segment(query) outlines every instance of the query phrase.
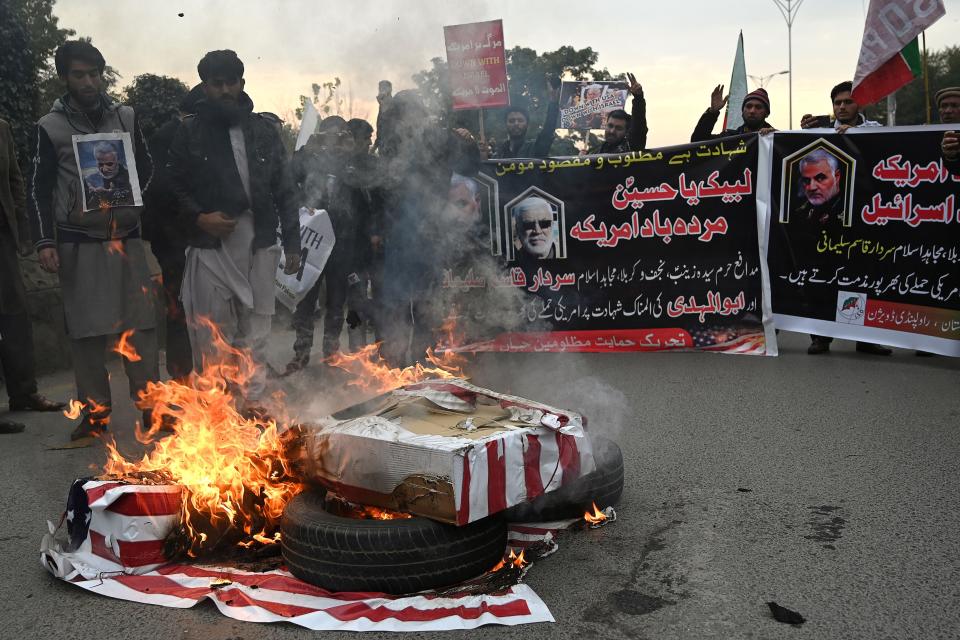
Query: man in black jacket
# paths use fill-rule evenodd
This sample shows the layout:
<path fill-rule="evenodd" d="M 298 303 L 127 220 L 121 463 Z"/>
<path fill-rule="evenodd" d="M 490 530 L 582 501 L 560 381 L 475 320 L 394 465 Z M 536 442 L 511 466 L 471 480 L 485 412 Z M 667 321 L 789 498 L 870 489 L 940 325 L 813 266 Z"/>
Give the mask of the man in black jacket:
<path fill-rule="evenodd" d="M 621 153 L 627 153 L 633 151 L 642 151 L 646 146 L 648 130 L 646 118 L 646 106 L 642 87 L 631 72 L 627 77 L 630 84 L 629 89 L 632 96 L 631 115 L 627 114 L 624 110 L 618 109 L 609 113 L 605 124 L 604 141 L 600 146 L 591 150 L 590 154 Z"/>
<path fill-rule="evenodd" d="M 187 234 L 188 247 L 181 295 L 193 349 L 195 370 L 200 371 L 205 360 L 224 358 L 213 345 L 211 323 L 233 347 L 249 350 L 257 370 L 242 390 L 248 404 L 257 402 L 264 390 L 266 368 L 265 349 L 275 307 L 275 273 L 281 254 L 276 242 L 276 227 L 281 227 L 286 273 L 295 273 L 299 268 L 300 241 L 297 208 L 284 150 L 277 130 L 269 120 L 253 112 L 253 103 L 244 91 L 243 64 L 234 51 L 222 50 L 207 53 L 197 66 L 205 97 L 197 103 L 197 115 L 185 119 L 171 146 L 168 163 L 172 187 L 177 197 L 179 222 Z"/>
<path fill-rule="evenodd" d="M 746 95 L 742 103 L 742 116 L 744 124 L 734 129 L 726 129 L 718 134 L 711 134 L 712 130 L 723 108 L 729 99 L 729 95 L 723 96 L 723 85 L 717 85 L 711 95 L 711 105 L 700 118 L 691 137 L 691 142 L 699 142 L 748 133 L 757 133 L 764 135 L 776 130 L 766 120 L 770 114 L 770 102 L 768 94 L 762 87 Z"/>
<path fill-rule="evenodd" d="M 547 111 L 541 130 L 535 139 L 528 141 L 529 113 L 525 108 L 518 106 L 507 107 L 504 114 L 504 119 L 507 131 L 507 139 L 496 150 L 496 158 L 542 158 L 548 156 L 555 137 L 555 132 L 559 118 L 559 88 L 553 83 L 556 79 L 547 77 L 548 102 Z"/>

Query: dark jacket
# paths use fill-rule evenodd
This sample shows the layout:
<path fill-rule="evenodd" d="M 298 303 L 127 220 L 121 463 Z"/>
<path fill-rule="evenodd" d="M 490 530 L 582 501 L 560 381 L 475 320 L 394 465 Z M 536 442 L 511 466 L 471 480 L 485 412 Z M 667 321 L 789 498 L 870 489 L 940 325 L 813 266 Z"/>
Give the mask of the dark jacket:
<path fill-rule="evenodd" d="M 6 121 L 0 119 L 0 229 L 9 229 L 20 254 L 28 253 L 32 247 L 30 240 L 30 231 L 26 208 L 26 193 L 23 179 L 18 164 L 11 127 Z"/>
<path fill-rule="evenodd" d="M 237 217 L 247 210 L 252 211 L 254 220 L 254 249 L 276 245 L 276 227 L 280 225 L 284 251 L 289 255 L 300 251 L 298 208 L 284 148 L 277 130 L 269 120 L 253 112 L 253 102 L 244 92 L 239 100 L 242 113 L 239 123 L 243 131 L 246 150 L 251 196 L 248 200 L 234 157 L 229 134 L 230 123 L 222 117 L 216 106 L 204 100 L 197 104 L 198 115 L 186 117 L 178 129 L 170 148 L 167 165 L 172 188 L 178 203 L 177 218 L 185 232 L 188 245 L 203 248 L 216 248 L 220 246 L 220 239 L 205 232 L 196 224 L 199 214 L 220 211 L 231 217 Z"/>
<path fill-rule="evenodd" d="M 746 124 L 734 129 L 727 129 L 718 134 L 711 133 L 719 117 L 720 113 L 707 109 L 700 118 L 691 136 L 691 142 L 699 142 L 733 136 L 752 132 L 746 130 Z M 761 128 L 772 128 L 768 122 L 764 121 Z"/>
<path fill-rule="evenodd" d="M 142 221 L 144 239 L 150 240 L 152 252 L 162 264 L 168 260 L 183 263 L 187 244 L 186 235 L 178 222 L 178 202 L 167 166 L 169 150 L 176 133 L 180 126 L 180 118 L 173 118 L 156 131 L 149 139 L 149 145 L 156 167 L 150 190 L 144 196 L 144 211 Z"/>
<path fill-rule="evenodd" d="M 641 94 L 632 98 L 630 127 L 626 135 L 619 143 L 612 145 L 605 141 L 598 147 L 592 150 L 590 154 L 627 153 L 633 151 L 641 151 L 646 148 L 648 129 L 646 118 L 646 112 L 645 97 Z"/>
<path fill-rule="evenodd" d="M 55 101 L 49 113 L 38 121 L 31 145 L 33 153 L 28 202 L 34 242 L 37 248 L 52 247 L 58 242 L 98 242 L 111 239 L 139 236 L 141 207 L 134 205 L 131 197 L 101 210 L 84 212 L 83 182 L 77 166 L 73 143 L 73 136 L 100 133 L 129 132 L 133 147 L 139 185 L 143 193 L 148 193 L 152 174 L 152 160 L 132 108 L 118 104 L 102 94 L 98 120 L 72 105 L 68 94 Z"/>
<path fill-rule="evenodd" d="M 508 138 L 496 151 L 496 158 L 541 158 L 549 156 L 550 149 L 555 137 L 555 132 L 559 118 L 559 106 L 557 102 L 552 102 L 548 107 L 542 128 L 536 138 L 532 140 L 523 140 L 519 146 L 514 149 L 513 142 Z"/>

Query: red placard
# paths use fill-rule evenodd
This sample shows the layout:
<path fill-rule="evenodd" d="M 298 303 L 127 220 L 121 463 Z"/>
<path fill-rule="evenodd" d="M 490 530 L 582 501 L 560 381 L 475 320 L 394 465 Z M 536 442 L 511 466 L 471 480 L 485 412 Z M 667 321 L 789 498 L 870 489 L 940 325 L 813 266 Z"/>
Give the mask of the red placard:
<path fill-rule="evenodd" d="M 473 109 L 488 107 L 502 107 L 510 104 L 508 88 L 502 20 L 489 21 L 444 27 L 444 33 L 454 110 Z"/>

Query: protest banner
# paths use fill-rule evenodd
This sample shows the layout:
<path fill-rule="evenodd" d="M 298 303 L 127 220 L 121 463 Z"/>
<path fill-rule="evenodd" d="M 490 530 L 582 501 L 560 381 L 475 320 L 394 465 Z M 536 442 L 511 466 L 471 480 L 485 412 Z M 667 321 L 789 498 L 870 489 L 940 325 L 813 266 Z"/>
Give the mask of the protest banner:
<path fill-rule="evenodd" d="M 296 274 L 284 274 L 284 261 L 278 267 L 276 273 L 276 299 L 292 311 L 316 283 L 332 251 L 335 241 L 335 236 L 329 215 L 325 210 L 311 210 L 304 207 L 300 209 L 300 231 L 301 241 L 300 268 Z"/>
<path fill-rule="evenodd" d="M 603 129 L 607 113 L 617 109 L 625 109 L 630 88 L 626 82 L 589 81 L 563 81 L 559 100 L 560 108 L 560 128 L 584 130 L 591 129 Z"/>
<path fill-rule="evenodd" d="M 778 133 L 762 142 L 772 146 L 772 189 L 769 249 L 772 304 L 777 328 L 872 342 L 954 356 L 960 355 L 960 179 L 944 166 L 939 147 L 945 126 L 851 129 L 841 136 L 832 132 Z"/>
<path fill-rule="evenodd" d="M 507 75 L 502 20 L 489 21 L 443 27 L 454 110 L 502 107 L 510 104 Z"/>
<path fill-rule="evenodd" d="M 769 307 L 764 312 L 764 264 L 756 196 L 758 160 L 757 135 L 698 145 L 684 145 L 644 153 L 537 160 L 492 161 L 485 163 L 477 185 L 491 252 L 497 257 L 502 270 L 489 276 L 476 260 L 471 271 L 446 271 L 442 287 L 474 291 L 479 299 L 498 289 L 518 293 L 517 305 L 503 304 L 504 296 L 482 309 L 461 301 L 460 318 L 487 317 L 477 336 L 466 321 L 460 324 L 466 334 L 461 351 L 632 351 L 693 348 L 727 352 L 776 355 L 776 347 Z"/>

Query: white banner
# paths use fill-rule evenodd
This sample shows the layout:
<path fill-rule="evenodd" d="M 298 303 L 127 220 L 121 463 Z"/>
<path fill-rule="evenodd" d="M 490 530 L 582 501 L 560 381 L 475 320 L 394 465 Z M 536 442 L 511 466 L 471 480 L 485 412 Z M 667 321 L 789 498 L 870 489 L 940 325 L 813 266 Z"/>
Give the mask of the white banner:
<path fill-rule="evenodd" d="M 276 294 L 278 301 L 292 311 L 316 283 L 331 253 L 335 243 L 335 236 L 329 215 L 326 210 L 313 210 L 304 207 L 300 208 L 301 267 L 297 273 L 289 274 L 284 273 L 285 257 L 278 267 L 276 274 Z"/>

